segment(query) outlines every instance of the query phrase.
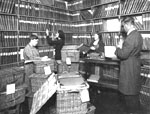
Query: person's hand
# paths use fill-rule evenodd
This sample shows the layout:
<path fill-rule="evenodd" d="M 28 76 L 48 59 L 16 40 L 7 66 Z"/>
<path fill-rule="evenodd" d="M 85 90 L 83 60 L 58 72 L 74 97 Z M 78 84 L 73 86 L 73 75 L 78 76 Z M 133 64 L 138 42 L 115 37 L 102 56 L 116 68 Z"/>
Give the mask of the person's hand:
<path fill-rule="evenodd" d="M 46 35 L 49 36 L 49 31 L 50 30 L 46 29 Z"/>
<path fill-rule="evenodd" d="M 91 50 L 95 50 L 95 47 L 93 46 L 90 47 Z"/>
<path fill-rule="evenodd" d="M 119 48 L 122 48 L 123 42 L 124 42 L 121 38 L 117 46 L 115 47 Z"/>
<path fill-rule="evenodd" d="M 48 56 L 45 56 L 40 58 L 42 59 L 40 60 L 44 61 L 48 60 Z"/>

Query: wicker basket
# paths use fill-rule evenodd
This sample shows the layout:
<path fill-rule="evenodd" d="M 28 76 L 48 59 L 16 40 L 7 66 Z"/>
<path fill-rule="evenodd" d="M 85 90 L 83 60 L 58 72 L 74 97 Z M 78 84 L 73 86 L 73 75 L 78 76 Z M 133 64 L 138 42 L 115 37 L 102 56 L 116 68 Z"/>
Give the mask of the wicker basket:
<path fill-rule="evenodd" d="M 15 83 L 16 86 L 22 85 L 23 82 L 24 84 L 24 78 L 25 72 L 24 68 L 18 67 L 13 67 L 15 68 L 5 69 L 1 71 L 0 72 L 0 91 L 5 91 L 6 89 L 6 85 L 11 83 Z"/>
<path fill-rule="evenodd" d="M 87 107 L 88 103 L 86 102 L 83 103 L 81 100 L 79 91 L 82 89 L 84 88 L 77 88 L 75 89 L 77 90 L 63 89 L 58 89 L 57 92 L 57 97 L 56 108 L 57 114 L 86 114 L 87 112 Z M 87 87 L 86 87 L 83 89 L 87 89 Z"/>
<path fill-rule="evenodd" d="M 54 72 L 54 68 L 55 62 L 52 58 L 51 60 L 45 61 L 35 61 L 34 64 L 34 71 L 35 73 L 44 74 L 45 73 L 44 68 L 44 67 L 49 66 L 50 66 L 52 72 L 53 70 Z"/>
<path fill-rule="evenodd" d="M 15 93 L 11 94 L 8 94 L 7 96 L 6 92 L 0 93 L 0 102 L 1 100 L 0 106 L 0 110 L 15 106 L 16 105 L 22 103 L 25 99 L 25 95 L 26 85 L 22 85 L 22 86 L 17 87 Z"/>
<path fill-rule="evenodd" d="M 30 78 L 31 85 L 32 91 L 33 93 L 37 91 L 44 83 L 48 78 L 50 76 L 48 76 L 44 74 L 35 74 L 35 73 L 31 75 Z"/>

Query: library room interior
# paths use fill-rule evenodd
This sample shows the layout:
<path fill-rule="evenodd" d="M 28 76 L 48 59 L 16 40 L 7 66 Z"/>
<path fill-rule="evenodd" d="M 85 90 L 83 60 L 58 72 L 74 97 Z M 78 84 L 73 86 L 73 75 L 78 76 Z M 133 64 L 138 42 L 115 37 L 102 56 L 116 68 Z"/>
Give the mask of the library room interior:
<path fill-rule="evenodd" d="M 0 114 L 150 114 L 150 0 L 0 0 Z"/>

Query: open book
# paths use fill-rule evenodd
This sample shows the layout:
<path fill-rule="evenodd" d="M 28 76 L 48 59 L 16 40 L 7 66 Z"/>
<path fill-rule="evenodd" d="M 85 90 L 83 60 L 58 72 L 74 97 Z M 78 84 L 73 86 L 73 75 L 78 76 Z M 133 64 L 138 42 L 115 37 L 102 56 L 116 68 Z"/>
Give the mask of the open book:
<path fill-rule="evenodd" d="M 87 53 L 90 49 L 90 46 L 82 43 L 77 49 L 81 52 Z"/>

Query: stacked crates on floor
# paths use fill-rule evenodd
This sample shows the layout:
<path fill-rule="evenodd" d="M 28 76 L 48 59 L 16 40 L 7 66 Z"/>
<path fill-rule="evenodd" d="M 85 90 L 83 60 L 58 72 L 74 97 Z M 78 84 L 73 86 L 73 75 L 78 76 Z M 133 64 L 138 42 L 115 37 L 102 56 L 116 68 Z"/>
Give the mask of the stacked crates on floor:
<path fill-rule="evenodd" d="M 49 59 L 42 60 L 38 60 L 32 61 L 32 62 L 25 65 L 26 67 L 26 77 L 28 77 L 28 82 L 27 82 L 28 84 L 29 92 L 30 94 L 26 96 L 29 98 L 30 98 L 29 105 L 29 110 L 31 109 L 33 97 L 34 93 L 38 91 L 40 87 L 44 84 L 49 77 L 54 71 L 54 69 L 55 61 L 53 59 L 47 58 Z"/>
<path fill-rule="evenodd" d="M 32 72 L 34 73 L 29 76 L 30 78 L 31 85 L 32 91 L 33 93 L 37 91 L 48 78 L 50 75 L 51 74 L 52 74 L 54 70 L 54 66 L 55 62 L 53 59 L 48 59 L 50 60 L 42 61 L 34 61 L 33 68 L 34 71 Z"/>
<path fill-rule="evenodd" d="M 2 113 L 2 114 L 4 113 L 11 114 L 9 113 L 14 114 L 18 114 L 19 112 L 19 107 L 22 102 L 24 102 L 25 98 L 26 87 L 24 77 L 25 74 L 24 69 L 23 67 L 14 67 L 10 68 L 4 69 L 0 71 L 0 114 Z M 10 86 L 10 90 L 9 88 Z"/>

